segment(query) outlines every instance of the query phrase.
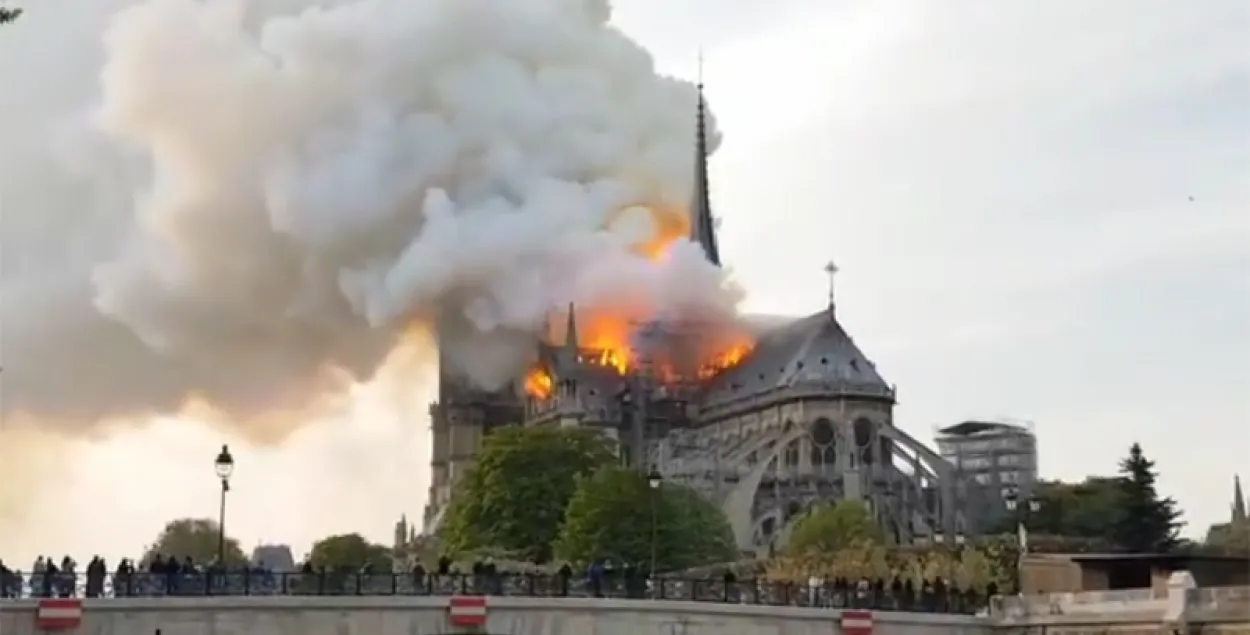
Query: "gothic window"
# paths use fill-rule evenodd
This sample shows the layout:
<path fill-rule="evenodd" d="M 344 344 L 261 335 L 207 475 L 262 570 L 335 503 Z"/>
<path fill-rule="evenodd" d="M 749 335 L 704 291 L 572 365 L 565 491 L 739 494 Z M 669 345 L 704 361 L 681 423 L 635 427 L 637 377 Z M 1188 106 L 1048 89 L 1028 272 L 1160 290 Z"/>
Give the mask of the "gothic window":
<path fill-rule="evenodd" d="M 855 445 L 858 450 L 858 455 L 863 463 L 870 465 L 874 462 L 874 450 L 872 442 L 874 434 L 874 424 L 868 418 L 859 418 L 854 421 L 853 430 Z"/>
<path fill-rule="evenodd" d="M 823 457 L 822 464 L 828 466 L 834 466 L 836 462 L 836 448 L 833 446 L 829 446 L 823 449 Z"/>
<path fill-rule="evenodd" d="M 812 445 L 810 455 L 811 463 L 815 466 L 832 466 L 835 461 L 835 434 L 832 422 L 824 418 L 820 418 L 812 423 L 809 434 Z"/>
<path fill-rule="evenodd" d="M 813 441 L 815 444 L 823 446 L 832 444 L 834 439 L 834 431 L 832 423 L 828 419 L 822 418 L 813 422 L 810 433 Z"/>
<path fill-rule="evenodd" d="M 796 440 L 789 443 L 786 447 L 784 453 L 784 464 L 788 467 L 797 466 L 799 462 L 799 442 Z"/>

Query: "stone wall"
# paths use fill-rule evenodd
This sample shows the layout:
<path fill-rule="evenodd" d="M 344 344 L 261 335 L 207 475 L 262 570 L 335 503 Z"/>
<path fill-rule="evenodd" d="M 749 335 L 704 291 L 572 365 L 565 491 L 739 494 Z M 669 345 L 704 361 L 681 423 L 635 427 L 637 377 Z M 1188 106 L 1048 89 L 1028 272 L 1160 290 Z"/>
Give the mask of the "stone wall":
<path fill-rule="evenodd" d="M 154 635 L 159 628 L 161 635 L 435 635 L 461 633 L 448 623 L 448 599 L 423 597 L 201 597 L 193 598 L 121 598 L 84 601 L 84 620 L 79 628 L 64 635 Z M 504 598 L 490 598 L 486 634 L 496 635 L 838 635 L 838 610 L 705 603 L 574 598 Z M 875 619 L 878 628 L 893 635 L 993 635 L 988 618 L 904 613 L 877 613 Z M 36 635 L 35 618 L 37 600 L 0 600 L 0 635 Z"/>
<path fill-rule="evenodd" d="M 157 635 L 212 635 L 442 635 L 460 632 L 448 624 L 448 597 L 272 596 L 256 597 L 117 598 L 85 600 L 82 625 L 61 635 Z M 1183 573 L 1172 576 L 1165 593 L 1150 590 L 1100 592 L 1000 598 L 989 615 L 975 616 L 874 612 L 875 633 L 894 635 L 1250 635 L 1250 587 L 1194 589 L 1191 578 Z M 839 610 L 694 602 L 577 598 L 489 597 L 486 635 L 841 635 Z M 35 617 L 38 599 L 0 599 L 0 635 L 37 635 Z"/>

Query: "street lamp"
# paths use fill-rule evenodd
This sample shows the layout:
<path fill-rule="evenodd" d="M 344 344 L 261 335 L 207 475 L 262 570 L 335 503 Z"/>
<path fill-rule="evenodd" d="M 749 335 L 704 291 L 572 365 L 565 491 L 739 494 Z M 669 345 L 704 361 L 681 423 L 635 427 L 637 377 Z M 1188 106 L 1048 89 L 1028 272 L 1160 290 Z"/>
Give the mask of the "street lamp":
<path fill-rule="evenodd" d="M 1002 495 L 1006 509 L 1016 515 L 1017 527 L 1018 557 L 1017 561 L 1016 582 L 1017 592 L 1022 594 L 1023 571 L 1028 549 L 1027 521 L 1030 515 L 1039 512 L 1041 504 L 1036 496 L 1030 495 L 1025 501 L 1020 501 L 1020 492 L 1018 487 L 1012 486 L 1003 490 Z"/>
<path fill-rule="evenodd" d="M 218 554 L 218 567 L 225 567 L 225 533 L 224 528 L 226 495 L 229 490 L 229 479 L 234 469 L 234 461 L 227 445 L 223 445 L 214 462 L 214 466 L 217 477 L 220 479 L 221 487 L 219 518 Z"/>
<path fill-rule="evenodd" d="M 647 476 L 648 485 L 652 491 L 651 500 L 651 541 L 650 576 L 654 582 L 656 578 L 658 530 L 657 511 L 657 499 L 663 478 L 654 464 Z"/>

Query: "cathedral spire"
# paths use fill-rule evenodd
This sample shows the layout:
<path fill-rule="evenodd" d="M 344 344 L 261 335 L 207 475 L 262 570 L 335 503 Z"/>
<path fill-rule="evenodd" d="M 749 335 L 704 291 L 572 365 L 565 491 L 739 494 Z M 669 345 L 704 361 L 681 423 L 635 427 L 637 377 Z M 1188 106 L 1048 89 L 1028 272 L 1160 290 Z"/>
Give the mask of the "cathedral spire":
<path fill-rule="evenodd" d="M 1243 494 L 1239 475 L 1234 475 L 1234 500 L 1232 506 L 1232 523 L 1239 523 L 1247 521 L 1247 517 L 1246 500 Z"/>
<path fill-rule="evenodd" d="M 694 184 L 691 206 L 691 231 L 690 240 L 699 244 L 703 249 L 708 260 L 717 266 L 721 265 L 710 201 L 708 171 L 708 161 L 706 119 L 706 108 L 700 67 L 700 77 L 697 85 L 698 95 L 697 105 Z"/>
<path fill-rule="evenodd" d="M 573 361 L 575 361 L 579 347 L 578 343 L 579 341 L 576 323 L 575 310 L 574 304 L 570 303 L 568 308 L 566 329 L 565 334 L 565 351 L 573 356 Z"/>

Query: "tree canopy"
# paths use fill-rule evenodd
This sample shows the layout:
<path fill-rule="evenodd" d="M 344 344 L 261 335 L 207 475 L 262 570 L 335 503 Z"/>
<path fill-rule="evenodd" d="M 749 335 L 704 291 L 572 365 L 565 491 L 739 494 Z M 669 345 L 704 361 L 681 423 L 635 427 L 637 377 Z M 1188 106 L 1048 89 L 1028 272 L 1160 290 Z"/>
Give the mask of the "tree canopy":
<path fill-rule="evenodd" d="M 391 570 L 393 561 L 391 550 L 382 545 L 371 543 L 358 533 L 332 535 L 322 539 L 313 544 L 308 560 L 312 566 L 329 570 L 346 569 L 357 571 L 368 566 L 379 572 Z"/>
<path fill-rule="evenodd" d="M 632 469 L 613 467 L 602 469 L 589 478 L 583 478 L 569 503 L 565 520 L 556 549 L 558 557 L 581 565 L 598 559 L 650 568 L 653 544 L 657 571 L 669 571 L 734 560 L 736 552 L 732 531 L 727 520 L 719 509 L 696 492 L 684 486 L 666 483 L 652 490 L 645 476 Z"/>
<path fill-rule="evenodd" d="M 875 544 L 881 542 L 882 535 L 865 502 L 853 500 L 843 500 L 831 505 L 817 507 L 796 523 L 786 547 L 787 556 L 796 557 L 811 553 L 833 553 L 862 543 Z"/>
<path fill-rule="evenodd" d="M 578 478 L 616 460 L 610 443 L 594 431 L 582 429 L 505 427 L 494 431 L 485 439 L 475 467 L 459 484 L 446 520 L 442 537 L 447 551 L 453 555 L 485 548 L 505 549 L 542 562 L 549 560 L 569 501 L 577 487 Z"/>
<path fill-rule="evenodd" d="M 1139 444 L 1135 443 L 1131 446 L 1129 456 L 1122 460 L 1120 466 L 1121 477 L 1118 481 L 1121 512 L 1111 533 L 1113 541 L 1131 553 L 1151 553 L 1172 551 L 1177 545 L 1179 528 L 1184 524 L 1178 521 L 1180 514 L 1173 499 L 1159 497 L 1155 487 L 1156 475 L 1154 462 L 1146 458 Z"/>
<path fill-rule="evenodd" d="M 1091 477 L 1079 483 L 1067 483 L 1055 481 L 1037 481 L 1033 494 L 1038 500 L 1039 506 L 1036 512 L 1021 504 L 1014 513 L 1005 513 L 984 532 L 994 534 L 1014 533 L 1018 521 L 1026 520 L 1030 533 L 1106 541 L 1119 521 L 1121 511 L 1119 478 L 1111 477 Z"/>
<path fill-rule="evenodd" d="M 24 9 L 18 8 L 12 8 L 0 6 L 0 24 L 4 24 L 12 22 L 22 15 Z"/>
<path fill-rule="evenodd" d="M 215 563 L 218 559 L 219 535 L 219 525 L 215 520 L 185 518 L 169 521 L 145 552 L 141 562 L 147 563 L 157 556 L 164 558 L 172 556 L 181 561 L 189 557 L 197 564 Z M 246 564 L 249 560 L 242 550 L 238 541 L 227 536 L 225 542 L 225 565 L 234 566 Z"/>
<path fill-rule="evenodd" d="M 1098 550 L 1121 550 L 1133 552 L 1167 552 L 1178 547 L 1179 512 L 1173 499 L 1159 497 L 1155 488 L 1156 473 L 1153 462 L 1146 458 L 1138 444 L 1133 444 L 1128 457 L 1120 462 L 1119 476 L 1111 477 L 1091 477 L 1080 483 L 1038 482 L 1034 493 L 1040 505 L 1036 511 L 1029 510 L 1026 505 L 1020 505 L 1015 514 L 1004 514 L 1000 520 L 988 529 L 987 533 L 1013 533 L 1017 521 L 1025 520 L 1031 534 L 1089 541 L 1089 547 Z M 1033 542 L 1038 546 L 1046 541 L 1040 539 Z M 1076 550 L 1070 544 L 1066 550 Z"/>

